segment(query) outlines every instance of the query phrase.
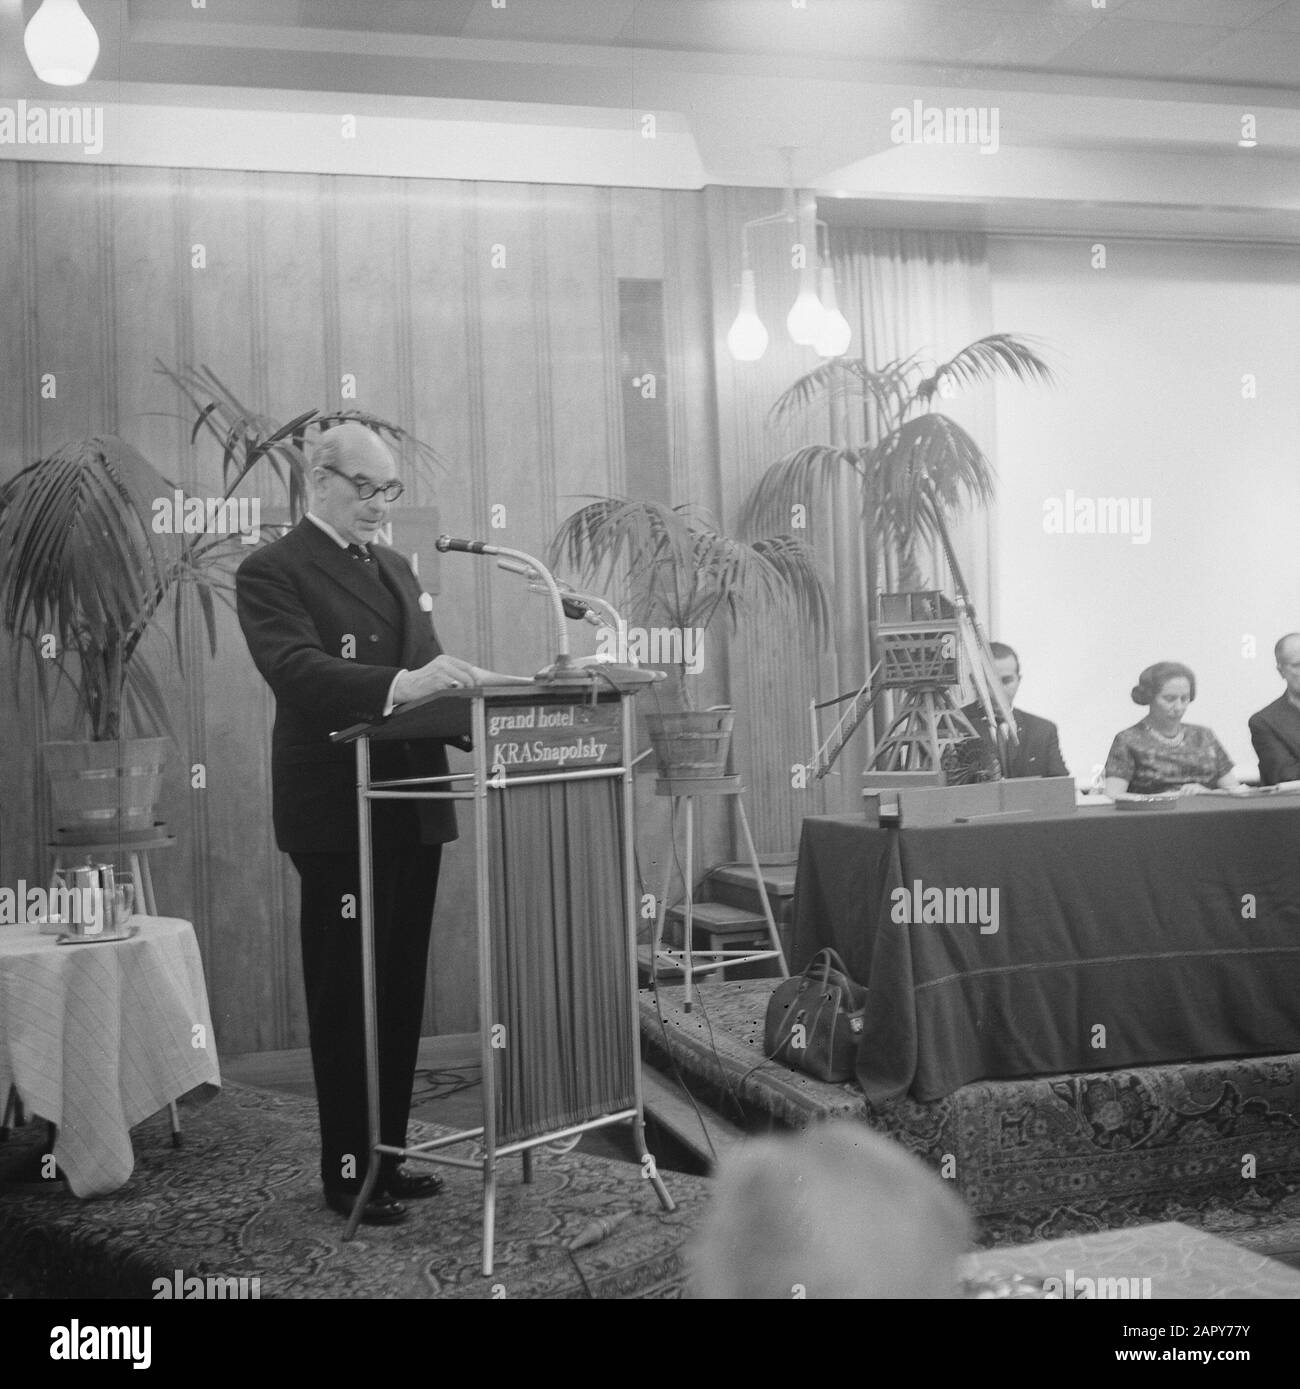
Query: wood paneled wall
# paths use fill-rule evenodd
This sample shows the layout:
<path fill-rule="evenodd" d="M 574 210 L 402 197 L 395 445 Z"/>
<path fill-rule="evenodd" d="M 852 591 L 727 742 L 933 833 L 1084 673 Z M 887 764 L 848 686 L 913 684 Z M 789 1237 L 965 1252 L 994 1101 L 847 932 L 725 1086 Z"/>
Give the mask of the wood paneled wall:
<path fill-rule="evenodd" d="M 709 251 L 703 195 L 671 192 L 0 162 L 0 478 L 76 436 L 117 431 L 188 489 L 214 491 L 216 455 L 191 448 L 185 407 L 153 362 L 208 364 L 253 407 L 283 419 L 302 409 L 355 404 L 390 416 L 436 447 L 449 464 L 414 500 L 438 507 L 443 528 L 539 554 L 579 494 L 623 490 L 627 473 L 619 394 L 638 364 L 619 360 L 618 279 L 663 280 L 669 457 L 636 460 L 636 473 L 659 466 L 672 499 L 719 503 Z M 251 663 L 232 614 L 222 613 L 220 658 L 206 659 L 198 628 L 189 629 L 168 688 L 180 739 L 161 810 L 179 843 L 153 856 L 161 909 L 196 923 L 221 1047 L 226 1054 L 306 1045 L 296 938 L 296 875 L 272 842 L 268 756 L 272 701 Z M 542 602 L 484 561 L 453 555 L 441 564 L 436 619 L 445 647 L 507 670 L 529 671 L 550 660 Z M 28 689 L 1 728 L 0 879 L 41 879 L 51 825 L 37 746 L 55 735 Z M 462 847 L 447 856 L 435 931 L 426 1032 L 458 1032 L 476 1026 L 469 829 L 464 816 Z M 664 807 L 647 789 L 643 844 L 663 827 Z M 724 661 L 705 686 L 709 700 L 727 696 Z M 356 376 L 356 401 L 340 396 L 345 374 Z M 190 769 L 206 768 L 206 788 L 192 789 Z M 55 396 L 42 399 L 40 381 L 53 372 Z M 11 653 L 0 650 L 0 677 L 8 681 Z M 490 528 L 494 506 L 504 506 L 504 528 Z M 727 848 L 725 823 L 706 836 Z"/>

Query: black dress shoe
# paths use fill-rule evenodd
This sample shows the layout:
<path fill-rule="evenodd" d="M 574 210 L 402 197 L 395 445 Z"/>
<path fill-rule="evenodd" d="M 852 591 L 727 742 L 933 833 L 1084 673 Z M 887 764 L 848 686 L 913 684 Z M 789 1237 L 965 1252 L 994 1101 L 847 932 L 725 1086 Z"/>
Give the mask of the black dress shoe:
<path fill-rule="evenodd" d="M 400 1200 L 419 1200 L 434 1197 L 442 1191 L 444 1184 L 442 1178 L 430 1173 L 416 1175 L 398 1170 L 384 1184 L 384 1189 L 390 1197 Z"/>
<path fill-rule="evenodd" d="M 361 1223 L 382 1225 L 399 1223 L 405 1220 L 407 1215 L 406 1208 L 392 1196 L 381 1192 L 374 1192 L 366 1203 L 361 1216 Z M 328 1208 L 346 1217 L 351 1216 L 358 1193 L 326 1189 L 324 1195 L 326 1204 Z"/>

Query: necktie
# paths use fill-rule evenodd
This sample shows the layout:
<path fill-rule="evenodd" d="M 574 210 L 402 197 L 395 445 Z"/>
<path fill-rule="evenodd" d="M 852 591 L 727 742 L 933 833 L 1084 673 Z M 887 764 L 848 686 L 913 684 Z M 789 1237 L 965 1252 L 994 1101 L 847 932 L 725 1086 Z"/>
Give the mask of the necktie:
<path fill-rule="evenodd" d="M 361 562 L 371 565 L 374 561 L 373 556 L 367 548 L 356 544 L 349 544 L 347 547 L 348 553 Z"/>

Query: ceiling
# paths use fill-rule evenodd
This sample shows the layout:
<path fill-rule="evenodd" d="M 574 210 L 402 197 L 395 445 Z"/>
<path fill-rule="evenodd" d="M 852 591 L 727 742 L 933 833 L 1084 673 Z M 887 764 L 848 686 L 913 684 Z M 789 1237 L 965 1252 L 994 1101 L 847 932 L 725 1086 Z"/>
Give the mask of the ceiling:
<path fill-rule="evenodd" d="M 955 75 L 995 74 L 1039 81 L 1080 77 L 1238 86 L 1282 97 L 1300 90 L 1300 0 L 191 0 L 83 0 L 88 14 L 117 31 L 104 75 L 114 80 L 465 96 L 518 100 L 522 87 L 538 100 L 563 71 L 586 71 L 593 80 L 585 96 L 601 104 L 622 100 L 639 64 L 647 55 L 674 54 L 695 60 L 797 60 L 843 67 L 915 66 L 944 84 Z M 540 70 L 528 82 L 517 68 Z"/>
<path fill-rule="evenodd" d="M 158 106 L 232 106 L 293 113 L 339 109 L 338 100 L 375 112 L 402 110 L 445 121 L 452 114 L 591 132 L 631 113 L 657 111 L 679 144 L 642 178 L 671 187 L 718 183 L 776 186 L 785 180 L 782 149 L 792 149 L 796 182 L 830 196 L 911 206 L 934 203 L 1000 213 L 1014 225 L 1029 225 L 1056 206 L 1091 204 L 1129 220 L 1150 205 L 1157 220 L 1197 215 L 1212 234 L 1237 234 L 1252 227 L 1287 240 L 1300 225 L 1300 0 L 81 0 L 102 38 L 101 58 L 86 99 Z M 898 142 L 893 119 L 914 104 L 996 109 L 1000 117 L 999 159 Z M 21 25 L 38 0 L 0 0 L 0 93 L 52 97 L 31 74 L 20 48 Z M 1258 126 L 1258 145 L 1246 152 L 1238 144 L 1245 115 Z M 593 163 L 591 183 L 609 177 Z"/>

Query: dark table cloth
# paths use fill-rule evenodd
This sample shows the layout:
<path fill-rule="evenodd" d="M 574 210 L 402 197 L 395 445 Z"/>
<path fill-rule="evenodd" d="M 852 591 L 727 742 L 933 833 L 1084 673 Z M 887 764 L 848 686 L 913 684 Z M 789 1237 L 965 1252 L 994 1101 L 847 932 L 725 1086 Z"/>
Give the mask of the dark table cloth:
<path fill-rule="evenodd" d="M 898 830 L 874 828 L 862 818 L 810 817 L 804 822 L 793 911 L 794 969 L 802 969 L 818 948 L 831 944 L 869 993 L 857 1073 L 869 1100 L 937 1099 L 975 1080 L 1300 1051 L 1300 804 L 1293 800 L 1233 803 L 1216 800 L 1185 809 L 1136 812 L 1094 807 L 1072 815 Z M 998 888 L 996 933 L 962 921 L 908 923 L 894 891 L 906 886 L 910 909 L 917 882 L 925 889 Z"/>

